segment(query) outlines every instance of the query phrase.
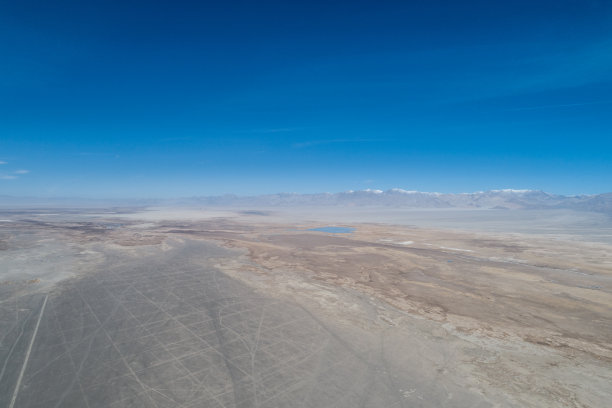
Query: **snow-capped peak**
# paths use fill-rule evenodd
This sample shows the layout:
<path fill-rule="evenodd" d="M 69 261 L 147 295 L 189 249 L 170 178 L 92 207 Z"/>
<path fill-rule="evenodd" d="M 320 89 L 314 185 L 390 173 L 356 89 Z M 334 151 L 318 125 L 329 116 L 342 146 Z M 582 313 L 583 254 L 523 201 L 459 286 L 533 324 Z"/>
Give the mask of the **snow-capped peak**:
<path fill-rule="evenodd" d="M 435 192 L 423 192 L 415 190 L 406 190 L 399 188 L 394 188 L 388 191 L 392 192 L 404 194 L 421 194 L 426 195 L 437 196 L 441 195 L 441 193 Z"/>
<path fill-rule="evenodd" d="M 414 190 L 406 190 L 399 188 L 392 188 L 390 191 L 392 192 L 406 194 L 412 194 L 419 193 L 418 191 Z"/>
<path fill-rule="evenodd" d="M 491 192 L 495 192 L 497 193 L 501 192 L 506 193 L 525 193 L 533 191 L 534 190 L 524 189 L 498 189 L 496 190 L 491 190 Z"/>

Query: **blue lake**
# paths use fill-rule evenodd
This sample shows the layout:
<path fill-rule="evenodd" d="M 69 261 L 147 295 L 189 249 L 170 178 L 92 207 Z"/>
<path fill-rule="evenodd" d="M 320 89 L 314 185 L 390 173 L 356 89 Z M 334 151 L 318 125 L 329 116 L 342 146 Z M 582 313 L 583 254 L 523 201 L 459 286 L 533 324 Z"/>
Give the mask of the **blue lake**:
<path fill-rule="evenodd" d="M 351 233 L 355 231 L 355 228 L 347 227 L 343 227 L 325 226 L 327 227 L 323 227 L 308 229 L 308 231 L 315 231 L 331 233 Z"/>

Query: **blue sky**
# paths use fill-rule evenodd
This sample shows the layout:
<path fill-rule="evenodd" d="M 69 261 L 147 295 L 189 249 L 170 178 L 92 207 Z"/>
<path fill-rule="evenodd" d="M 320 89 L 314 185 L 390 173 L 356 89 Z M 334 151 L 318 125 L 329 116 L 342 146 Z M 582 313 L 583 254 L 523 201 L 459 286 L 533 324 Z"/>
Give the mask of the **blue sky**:
<path fill-rule="evenodd" d="M 0 179 L 0 195 L 111 197 L 170 197 L 232 193 L 315 192 L 398 187 L 411 190 L 457 192 L 505 188 L 530 188 L 565 194 L 612 192 L 612 2 L 608 1 L 307 1 L 145 2 L 123 1 L 0 1 Z"/>

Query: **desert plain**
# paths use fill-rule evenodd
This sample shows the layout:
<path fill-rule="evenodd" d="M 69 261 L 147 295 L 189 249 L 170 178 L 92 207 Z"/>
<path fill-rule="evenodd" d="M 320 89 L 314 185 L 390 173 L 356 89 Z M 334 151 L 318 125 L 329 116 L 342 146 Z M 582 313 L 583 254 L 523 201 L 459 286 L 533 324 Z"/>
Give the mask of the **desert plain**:
<path fill-rule="evenodd" d="M 0 209 L 0 407 L 72 407 L 607 407 L 612 397 L 612 223 L 607 215 L 566 211 L 393 211 L 386 209 L 234 209 L 176 208 L 46 209 Z"/>

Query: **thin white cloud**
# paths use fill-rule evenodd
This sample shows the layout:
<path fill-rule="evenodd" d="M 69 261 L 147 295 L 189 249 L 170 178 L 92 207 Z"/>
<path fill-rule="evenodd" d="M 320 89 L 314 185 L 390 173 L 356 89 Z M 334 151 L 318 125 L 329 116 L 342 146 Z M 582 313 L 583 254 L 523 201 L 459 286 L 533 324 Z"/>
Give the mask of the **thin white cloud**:
<path fill-rule="evenodd" d="M 507 109 L 507 111 L 515 111 L 530 110 L 549 109 L 560 108 L 573 107 L 577 107 L 590 105 L 607 104 L 611 104 L 612 100 L 606 100 L 604 101 L 594 101 L 590 102 L 572 103 L 565 104 L 545 105 L 525 107 L 521 107 L 517 108 Z"/>
<path fill-rule="evenodd" d="M 553 50 L 546 52 L 538 51 L 531 56 L 517 57 L 512 65 L 506 67 L 492 66 L 489 74 L 469 79 L 461 78 L 465 86 L 464 90 L 469 99 L 484 99 L 529 93 L 584 86 L 602 81 L 609 82 L 612 65 L 612 55 L 609 51 L 612 44 L 612 40 L 590 44 L 570 50 Z M 471 88 L 478 88 L 478 93 L 473 92 Z"/>
<path fill-rule="evenodd" d="M 321 140 L 307 141 L 295 143 L 291 147 L 298 149 L 314 146 L 333 144 L 343 144 L 364 143 L 368 143 L 385 141 L 385 139 L 377 139 L 374 138 L 370 139 L 343 139 Z"/>
<path fill-rule="evenodd" d="M 184 141 L 190 141 L 194 139 L 190 137 L 168 137 L 166 138 L 162 138 L 157 141 L 161 142 L 165 142 Z"/>
<path fill-rule="evenodd" d="M 0 175 L 0 179 L 5 180 L 10 180 L 18 178 L 17 176 L 11 175 Z"/>
<path fill-rule="evenodd" d="M 0 160 L 0 165 L 7 164 L 7 162 L 3 161 Z"/>
<path fill-rule="evenodd" d="M 22 169 L 14 171 L 14 174 L 25 174 L 29 173 L 29 170 Z"/>
<path fill-rule="evenodd" d="M 265 129 L 255 129 L 250 132 L 255 133 L 279 133 L 292 132 L 297 131 L 302 129 L 300 128 L 267 128 Z"/>

